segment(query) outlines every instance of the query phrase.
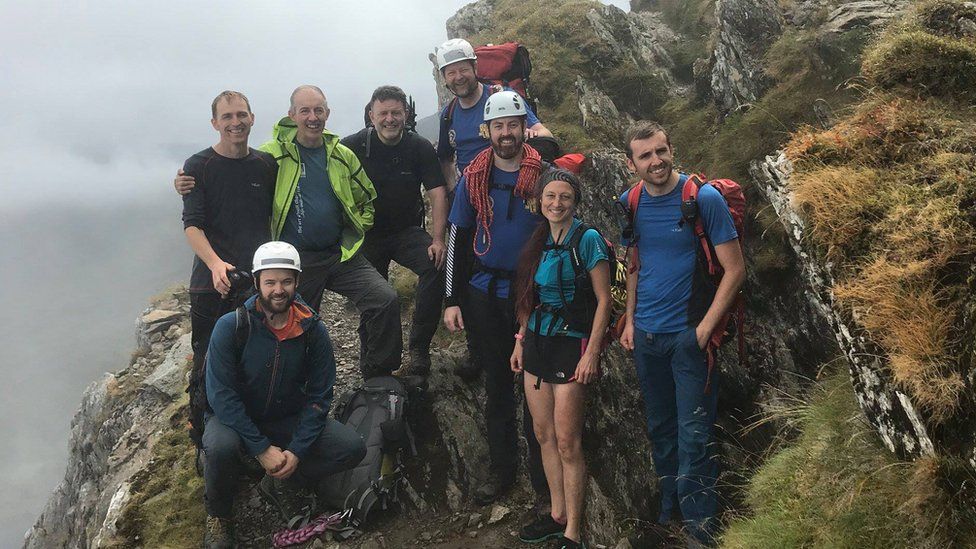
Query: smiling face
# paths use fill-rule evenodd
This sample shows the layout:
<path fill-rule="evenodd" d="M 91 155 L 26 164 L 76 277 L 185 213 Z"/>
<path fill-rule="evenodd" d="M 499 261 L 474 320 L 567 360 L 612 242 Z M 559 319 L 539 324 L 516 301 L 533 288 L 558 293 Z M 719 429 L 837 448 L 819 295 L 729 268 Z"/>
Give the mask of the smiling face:
<path fill-rule="evenodd" d="M 404 104 L 400 101 L 395 99 L 381 100 L 378 99 L 372 103 L 370 108 L 369 117 L 379 136 L 384 143 L 390 144 L 399 141 L 403 130 L 406 117 L 406 110 Z"/>
<path fill-rule="evenodd" d="M 496 118 L 488 122 L 490 140 L 492 149 L 498 157 L 506 160 L 513 158 L 521 151 L 524 140 L 525 124 L 525 118 L 521 116 Z"/>
<path fill-rule="evenodd" d="M 212 125 L 220 133 L 220 142 L 225 145 L 241 145 L 246 146 L 250 130 L 254 123 L 254 117 L 247 104 L 242 98 L 233 96 L 224 96 L 217 101 Z"/>
<path fill-rule="evenodd" d="M 644 139 L 635 139 L 630 142 L 630 149 L 632 153 L 627 159 L 627 166 L 646 183 L 665 192 L 669 191 L 668 187 L 672 180 L 676 181 L 676 175 L 673 170 L 673 160 L 672 155 L 673 151 L 664 132 L 659 131 Z"/>
<path fill-rule="evenodd" d="M 451 91 L 455 95 L 460 98 L 466 98 L 470 96 L 477 90 L 478 84 L 474 63 L 469 60 L 463 60 L 451 64 L 445 67 L 442 72 L 447 86 Z"/>
<path fill-rule="evenodd" d="M 290 269 L 267 269 L 257 272 L 256 283 L 259 294 L 259 300 L 263 311 L 269 314 L 276 315 L 287 311 L 295 299 L 297 284 L 297 272 Z"/>
<path fill-rule="evenodd" d="M 545 185 L 542 191 L 540 201 L 542 215 L 552 223 L 559 223 L 564 222 L 572 218 L 574 214 L 577 200 L 576 194 L 571 184 L 565 181 L 559 180 L 553 180 Z"/>
<path fill-rule="evenodd" d="M 289 117 L 297 124 L 297 140 L 307 146 L 312 146 L 316 143 L 320 145 L 325 125 L 330 113 L 324 95 L 311 88 L 300 88 L 293 94 Z"/>

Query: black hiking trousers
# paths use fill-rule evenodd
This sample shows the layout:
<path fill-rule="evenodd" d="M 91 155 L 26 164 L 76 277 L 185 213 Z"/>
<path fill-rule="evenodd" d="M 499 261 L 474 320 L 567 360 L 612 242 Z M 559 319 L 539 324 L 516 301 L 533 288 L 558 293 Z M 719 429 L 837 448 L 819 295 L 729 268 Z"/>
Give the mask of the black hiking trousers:
<path fill-rule="evenodd" d="M 485 371 L 486 407 L 486 418 L 491 471 L 505 480 L 515 479 L 518 463 L 518 429 L 516 411 L 517 398 L 515 377 L 510 368 L 510 359 L 514 346 L 514 335 L 517 331 L 513 301 L 506 298 L 493 297 L 469 286 L 465 292 L 466 308 L 462 314 L 469 337 L 478 341 L 480 367 Z M 534 433 L 532 418 L 526 403 L 523 398 L 523 422 L 522 429 L 528 448 L 527 469 L 532 487 L 538 496 L 547 498 L 549 494 L 548 485 L 542 463 L 540 447 Z"/>
<path fill-rule="evenodd" d="M 232 518 L 234 497 L 238 490 L 239 477 L 244 469 L 244 460 L 246 455 L 241 437 L 232 429 L 222 423 L 216 415 L 208 415 L 203 437 L 205 492 L 205 504 L 208 515 L 223 518 Z M 356 430 L 329 417 L 323 429 L 305 457 L 300 460 L 296 471 L 290 478 L 296 485 L 319 491 L 318 484 L 329 475 L 355 467 L 365 457 L 366 449 L 362 438 Z M 300 414 L 279 419 L 254 422 L 260 432 L 270 439 L 271 443 L 285 450 L 301 420 Z"/>
<path fill-rule="evenodd" d="M 333 250 L 322 252 L 300 251 L 303 268 L 299 278 L 298 292 L 311 308 L 319 312 L 325 290 L 330 290 L 353 302 L 360 314 L 360 324 L 358 330 L 360 338 L 360 369 L 364 379 L 381 375 L 389 375 L 400 367 L 402 347 L 402 333 L 399 303 L 395 290 L 359 252 L 344 262 L 340 261 L 341 253 L 337 247 Z"/>
<path fill-rule="evenodd" d="M 429 354 L 430 344 L 440 322 L 441 311 L 445 284 L 444 270 L 438 270 L 433 261 L 428 256 L 428 249 L 432 242 L 432 237 L 422 227 L 410 227 L 394 232 L 379 232 L 374 228 L 366 234 L 361 251 L 369 262 L 383 278 L 389 280 L 389 268 L 391 260 L 409 269 L 419 277 L 415 295 L 415 304 L 408 342 L 409 351 L 425 356 Z"/>

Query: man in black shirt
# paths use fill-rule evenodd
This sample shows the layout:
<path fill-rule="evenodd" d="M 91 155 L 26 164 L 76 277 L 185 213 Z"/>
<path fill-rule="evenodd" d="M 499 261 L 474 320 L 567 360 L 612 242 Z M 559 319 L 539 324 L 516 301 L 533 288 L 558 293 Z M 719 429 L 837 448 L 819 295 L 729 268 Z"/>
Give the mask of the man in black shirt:
<path fill-rule="evenodd" d="M 231 292 L 229 273 L 237 269 L 250 270 L 252 257 L 257 247 L 271 239 L 270 218 L 277 166 L 271 155 L 248 147 L 248 137 L 255 120 L 247 98 L 239 92 L 223 91 L 212 102 L 212 125 L 219 134 L 219 142 L 185 160 L 183 171 L 199 183 L 183 197 L 183 219 L 185 235 L 195 254 L 190 282 L 192 346 L 194 357 L 194 366 L 190 381 L 191 389 L 199 382 L 211 333 L 218 318 L 235 309 L 250 295 L 250 291 Z"/>
<path fill-rule="evenodd" d="M 405 130 L 408 108 L 406 95 L 399 87 L 383 85 L 374 91 L 368 107 L 369 127 L 345 138 L 340 142 L 351 149 L 359 159 L 376 190 L 374 226 L 366 234 L 362 250 L 368 260 L 379 273 L 388 278 L 390 260 L 394 261 L 416 273 L 419 277 L 409 342 L 410 374 L 426 375 L 430 368 L 430 342 L 438 326 L 444 289 L 443 267 L 446 253 L 445 236 L 447 212 L 446 183 L 432 144 L 414 132 Z M 431 234 L 423 229 L 425 208 L 420 186 L 425 189 L 431 204 Z"/>

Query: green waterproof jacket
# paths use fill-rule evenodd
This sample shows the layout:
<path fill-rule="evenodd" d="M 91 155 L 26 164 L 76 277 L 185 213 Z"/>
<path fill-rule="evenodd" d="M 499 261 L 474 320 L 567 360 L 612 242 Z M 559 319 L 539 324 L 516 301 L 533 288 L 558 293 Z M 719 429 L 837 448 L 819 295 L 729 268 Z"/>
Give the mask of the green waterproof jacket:
<path fill-rule="evenodd" d="M 328 160 L 328 172 L 332 187 L 343 208 L 345 220 L 340 242 L 341 252 L 341 261 L 346 261 L 355 255 L 362 243 L 366 231 L 372 227 L 374 219 L 373 201 L 376 197 L 375 189 L 354 153 L 339 142 L 339 136 L 324 129 L 323 140 Z M 295 122 L 287 116 L 274 125 L 272 139 L 261 146 L 261 150 L 273 155 L 278 163 L 278 170 L 272 212 L 272 237 L 278 239 L 282 231 L 297 188 L 300 172 L 299 154 L 294 139 L 298 130 Z"/>

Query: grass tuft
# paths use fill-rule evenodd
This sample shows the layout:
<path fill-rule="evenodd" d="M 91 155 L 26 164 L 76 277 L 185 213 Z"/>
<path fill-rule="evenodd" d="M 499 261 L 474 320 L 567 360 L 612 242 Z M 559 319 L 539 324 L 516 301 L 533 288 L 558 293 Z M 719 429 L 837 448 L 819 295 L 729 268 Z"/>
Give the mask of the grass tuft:
<path fill-rule="evenodd" d="M 847 372 L 829 375 L 818 387 L 809 401 L 783 413 L 801 428 L 799 437 L 768 460 L 752 479 L 747 491 L 746 502 L 753 514 L 733 519 L 721 540 L 721 547 L 728 549 L 779 547 L 829 547 L 862 549 L 900 547 L 942 547 L 963 546 L 976 532 L 976 522 L 968 507 L 958 504 L 972 475 L 962 465 L 939 457 L 923 458 L 914 463 L 898 461 L 880 444 L 872 428 L 861 415 Z"/>

